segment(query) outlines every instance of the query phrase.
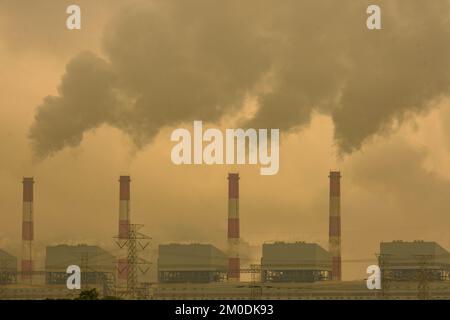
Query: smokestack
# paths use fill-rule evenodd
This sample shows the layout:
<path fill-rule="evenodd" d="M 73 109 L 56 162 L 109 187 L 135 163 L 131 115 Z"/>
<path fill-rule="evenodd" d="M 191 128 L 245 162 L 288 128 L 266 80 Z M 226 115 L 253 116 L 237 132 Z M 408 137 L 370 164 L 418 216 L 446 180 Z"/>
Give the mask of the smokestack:
<path fill-rule="evenodd" d="M 127 240 L 129 235 L 130 221 L 130 183 L 131 181 L 130 176 L 120 176 L 120 186 L 119 191 L 120 195 L 119 210 L 119 243 L 124 244 L 119 253 L 118 266 L 118 276 L 119 286 L 126 286 L 126 284 L 129 268 L 128 264 L 127 251 L 127 247 L 124 245 Z"/>
<path fill-rule="evenodd" d="M 232 281 L 239 281 L 240 277 L 240 269 L 239 246 L 239 241 L 240 237 L 239 230 L 239 173 L 230 173 L 228 176 L 228 238 L 229 253 L 228 274 L 228 279 Z"/>
<path fill-rule="evenodd" d="M 341 281 L 341 229 L 340 206 L 340 177 L 341 179 L 340 171 L 331 171 L 329 176 L 330 180 L 330 188 L 329 211 L 329 251 L 332 257 L 332 280 Z"/>
<path fill-rule="evenodd" d="M 22 281 L 32 283 L 33 261 L 32 255 L 34 234 L 33 217 L 33 188 L 34 180 L 31 176 L 30 178 L 23 178 L 23 208 L 22 231 L 22 254 L 21 271 Z"/>

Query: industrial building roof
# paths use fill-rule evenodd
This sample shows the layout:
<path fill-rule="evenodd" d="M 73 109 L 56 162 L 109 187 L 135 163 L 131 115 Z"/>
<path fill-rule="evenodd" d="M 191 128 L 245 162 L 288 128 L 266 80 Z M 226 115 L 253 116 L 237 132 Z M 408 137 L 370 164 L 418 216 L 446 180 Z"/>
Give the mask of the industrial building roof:
<path fill-rule="evenodd" d="M 46 271 L 63 272 L 66 270 L 69 265 L 77 265 L 81 268 L 86 267 L 93 272 L 111 272 L 115 270 L 116 266 L 116 258 L 111 254 L 105 250 L 97 246 L 85 245 L 57 245 L 55 246 L 48 246 L 46 249 L 46 263 L 45 261 Z"/>
<path fill-rule="evenodd" d="M 228 257 L 223 252 L 212 245 L 208 244 L 163 244 L 159 246 L 158 269 L 160 271 L 225 271 L 228 267 Z"/>
<path fill-rule="evenodd" d="M 425 263 L 428 265 L 450 265 L 450 253 L 435 242 L 417 241 L 418 240 L 410 242 L 403 241 L 383 242 L 380 243 L 380 253 L 386 263 L 392 268 L 396 266 L 418 266 Z"/>
<path fill-rule="evenodd" d="M 331 256 L 327 251 L 315 243 L 295 242 L 292 243 L 277 242 L 268 244 L 270 243 L 263 244 L 261 264 L 263 269 L 280 270 L 331 270 Z"/>
<path fill-rule="evenodd" d="M 17 258 L 5 251 L 1 249 L 0 250 L 0 271 L 17 271 Z"/>

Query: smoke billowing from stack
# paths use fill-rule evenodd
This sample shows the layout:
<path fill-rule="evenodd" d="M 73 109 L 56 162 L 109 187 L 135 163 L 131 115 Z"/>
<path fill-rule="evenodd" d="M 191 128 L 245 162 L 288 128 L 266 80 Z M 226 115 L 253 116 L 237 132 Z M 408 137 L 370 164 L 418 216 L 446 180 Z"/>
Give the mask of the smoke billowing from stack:
<path fill-rule="evenodd" d="M 341 176 L 339 171 L 331 171 L 329 176 L 330 180 L 330 188 L 329 211 L 329 251 L 332 257 L 332 280 L 341 281 L 341 230 L 340 207 L 340 180 Z"/>
<path fill-rule="evenodd" d="M 364 18 L 367 5 L 360 1 L 290 1 L 281 7 L 278 0 L 233 0 L 212 2 L 208 0 L 187 1 L 167 0 L 163 1 L 143 1 L 121 12 L 105 30 L 102 46 L 104 58 L 90 52 L 84 52 L 73 57 L 68 63 L 56 95 L 46 97 L 39 106 L 29 136 L 36 156 L 45 158 L 66 147 L 78 147 L 87 132 L 105 125 L 115 127 L 129 135 L 139 148 L 151 143 L 161 128 L 197 119 L 214 123 L 237 110 L 251 94 L 257 98 L 259 106 L 254 118 L 244 127 L 291 129 L 305 127 L 316 112 L 329 115 L 333 120 L 337 146 L 342 154 L 357 150 L 374 135 L 388 133 L 412 114 L 421 114 L 438 105 L 441 97 L 450 95 L 450 46 L 444 45 L 450 37 L 450 4 L 446 1 L 429 1 L 425 7 L 420 0 L 407 0 L 408 10 L 399 10 L 399 1 L 383 1 L 383 7 L 389 27 L 380 32 L 367 33 Z M 332 11 L 332 19 L 322 19 Z M 263 84 L 269 90 L 260 90 Z"/>
<path fill-rule="evenodd" d="M 119 242 L 125 242 L 128 238 L 129 234 L 130 222 L 130 182 L 131 180 L 129 176 L 120 176 L 120 189 L 119 218 Z M 118 276 L 119 286 L 126 286 L 127 279 L 129 267 L 128 265 L 127 250 L 126 246 L 119 251 L 118 268 Z"/>
<path fill-rule="evenodd" d="M 34 237 L 33 214 L 33 188 L 34 180 L 31 176 L 31 178 L 23 178 L 23 208 L 22 231 L 22 260 L 21 265 L 22 277 L 22 281 L 27 282 L 32 282 L 33 262 L 33 243 Z"/>
<path fill-rule="evenodd" d="M 228 242 L 229 248 L 228 279 L 238 281 L 240 278 L 240 269 L 239 246 L 239 240 L 240 236 L 239 231 L 239 173 L 230 173 L 228 177 Z"/>

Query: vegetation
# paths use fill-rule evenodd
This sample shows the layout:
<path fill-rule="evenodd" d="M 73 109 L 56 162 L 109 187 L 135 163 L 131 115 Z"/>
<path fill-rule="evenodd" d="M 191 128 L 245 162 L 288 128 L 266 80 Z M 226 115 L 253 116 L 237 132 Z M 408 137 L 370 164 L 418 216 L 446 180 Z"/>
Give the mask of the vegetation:
<path fill-rule="evenodd" d="M 96 288 L 92 288 L 94 289 L 90 289 L 82 290 L 77 298 L 74 299 L 77 300 L 120 300 L 120 298 L 113 296 L 105 296 L 101 298 L 100 299 L 100 295 Z"/>
<path fill-rule="evenodd" d="M 98 289 L 93 288 L 93 289 L 82 290 L 80 293 L 78 298 L 75 298 L 75 300 L 97 300 L 101 299 L 98 297 L 100 296 L 97 290 Z"/>

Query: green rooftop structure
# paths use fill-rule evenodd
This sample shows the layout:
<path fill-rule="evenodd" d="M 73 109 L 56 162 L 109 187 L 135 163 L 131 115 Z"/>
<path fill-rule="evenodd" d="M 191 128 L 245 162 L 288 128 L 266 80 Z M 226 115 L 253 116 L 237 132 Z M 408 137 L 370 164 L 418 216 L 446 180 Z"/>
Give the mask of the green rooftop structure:
<path fill-rule="evenodd" d="M 280 242 L 263 244 L 262 250 L 261 269 L 261 280 L 264 282 L 311 282 L 329 280 L 331 279 L 332 263 L 331 255 L 324 249 L 317 244 L 313 243 L 297 242 L 290 243 Z"/>
<path fill-rule="evenodd" d="M 223 281 L 226 277 L 228 266 L 228 256 L 212 245 L 208 244 L 163 244 L 159 246 L 159 253 L 157 265 L 158 269 L 158 281 L 164 283 L 180 283 L 184 282 L 203 283 Z"/>
<path fill-rule="evenodd" d="M 396 281 L 400 281 L 417 280 L 421 277 L 425 276 L 430 280 L 448 280 L 450 277 L 450 253 L 435 242 L 418 240 L 409 242 L 398 240 L 390 242 L 380 242 L 380 263 L 381 271 L 390 279 Z"/>
<path fill-rule="evenodd" d="M 51 285 L 62 284 L 66 283 L 68 275 L 66 272 L 68 266 L 73 265 L 79 266 L 81 270 L 83 284 L 100 284 L 104 282 L 107 277 L 114 274 L 116 270 L 116 258 L 111 254 L 105 250 L 97 246 L 81 244 L 79 245 L 65 245 L 47 246 L 46 251 L 45 269 L 46 277 L 46 283 Z"/>

